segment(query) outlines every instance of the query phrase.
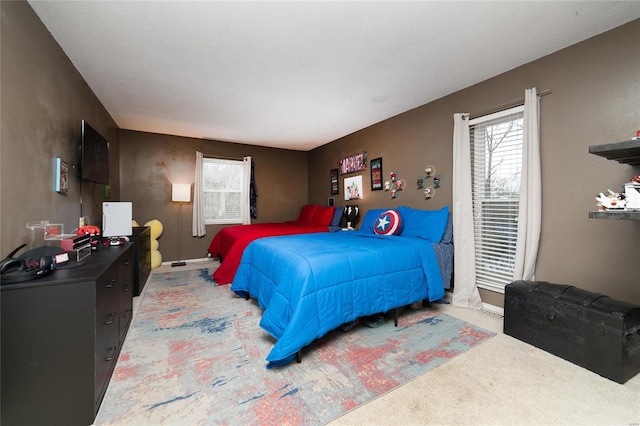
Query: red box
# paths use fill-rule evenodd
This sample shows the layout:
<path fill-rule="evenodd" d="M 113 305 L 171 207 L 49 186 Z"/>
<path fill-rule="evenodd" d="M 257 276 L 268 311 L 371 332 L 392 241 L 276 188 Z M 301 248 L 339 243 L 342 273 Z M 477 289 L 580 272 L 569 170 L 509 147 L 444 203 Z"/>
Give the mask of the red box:
<path fill-rule="evenodd" d="M 77 235 L 75 236 L 68 237 L 60 240 L 60 245 L 61 249 L 67 251 L 71 251 L 76 249 L 88 243 L 90 238 L 90 235 Z"/>

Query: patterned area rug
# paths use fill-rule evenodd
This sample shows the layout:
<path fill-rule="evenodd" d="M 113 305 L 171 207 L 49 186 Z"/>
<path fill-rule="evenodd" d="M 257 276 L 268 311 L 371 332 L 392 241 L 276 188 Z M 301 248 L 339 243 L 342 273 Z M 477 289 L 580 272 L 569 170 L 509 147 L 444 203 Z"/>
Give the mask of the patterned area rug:
<path fill-rule="evenodd" d="M 490 338 L 494 333 L 429 309 L 403 310 L 397 329 L 391 320 L 375 329 L 359 325 L 348 331 L 334 330 L 302 351 L 302 362 L 267 370 L 265 359 L 275 341 L 259 327 L 261 310 L 253 300 L 248 301 L 236 297 L 227 286 L 218 286 L 211 280 L 212 270 L 201 269 L 166 273 L 154 273 L 128 333 L 113 376 L 94 425 L 176 425 L 323 424 L 421 375 Z"/>

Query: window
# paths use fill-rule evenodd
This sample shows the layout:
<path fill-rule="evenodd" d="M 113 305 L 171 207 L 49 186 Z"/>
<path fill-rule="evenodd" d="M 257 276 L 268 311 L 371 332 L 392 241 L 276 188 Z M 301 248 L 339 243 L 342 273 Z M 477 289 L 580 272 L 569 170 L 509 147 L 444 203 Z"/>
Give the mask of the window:
<path fill-rule="evenodd" d="M 220 224 L 243 223 L 243 201 L 245 197 L 244 191 L 247 186 L 244 181 L 245 177 L 243 160 L 227 160 L 211 158 L 203 158 L 203 178 L 204 208 L 205 224 Z"/>
<path fill-rule="evenodd" d="M 469 121 L 471 147 L 472 187 L 473 217 L 474 215 L 476 283 L 478 287 L 503 292 L 506 285 L 512 281 L 515 263 L 520 188 L 522 164 L 523 140 L 523 123 L 524 107 L 520 106 Z"/>

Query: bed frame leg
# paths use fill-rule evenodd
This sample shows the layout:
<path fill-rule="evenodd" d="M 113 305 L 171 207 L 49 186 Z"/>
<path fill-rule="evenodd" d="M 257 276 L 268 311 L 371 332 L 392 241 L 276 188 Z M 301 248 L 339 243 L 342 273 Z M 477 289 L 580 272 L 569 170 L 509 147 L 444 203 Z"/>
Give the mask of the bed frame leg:
<path fill-rule="evenodd" d="M 301 351 L 298 351 L 296 354 L 296 361 L 297 363 L 301 363 Z"/>
<path fill-rule="evenodd" d="M 398 322 L 399 308 L 395 308 L 394 313 L 394 326 L 396 327 L 398 326 Z"/>

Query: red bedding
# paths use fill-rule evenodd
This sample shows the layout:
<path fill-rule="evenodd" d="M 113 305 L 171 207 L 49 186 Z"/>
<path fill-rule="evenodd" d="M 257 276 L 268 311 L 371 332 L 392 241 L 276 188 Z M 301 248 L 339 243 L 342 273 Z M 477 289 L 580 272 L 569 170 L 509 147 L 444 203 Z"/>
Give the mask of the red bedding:
<path fill-rule="evenodd" d="M 259 238 L 274 236 L 315 233 L 320 232 L 328 232 L 329 226 L 306 223 L 298 221 L 294 222 L 274 223 L 231 226 L 218 231 L 209 247 L 208 252 L 214 257 L 221 259 L 221 263 L 218 269 L 214 272 L 213 277 L 214 281 L 219 285 L 228 284 L 232 282 L 242 257 L 244 250 L 249 243 Z"/>

